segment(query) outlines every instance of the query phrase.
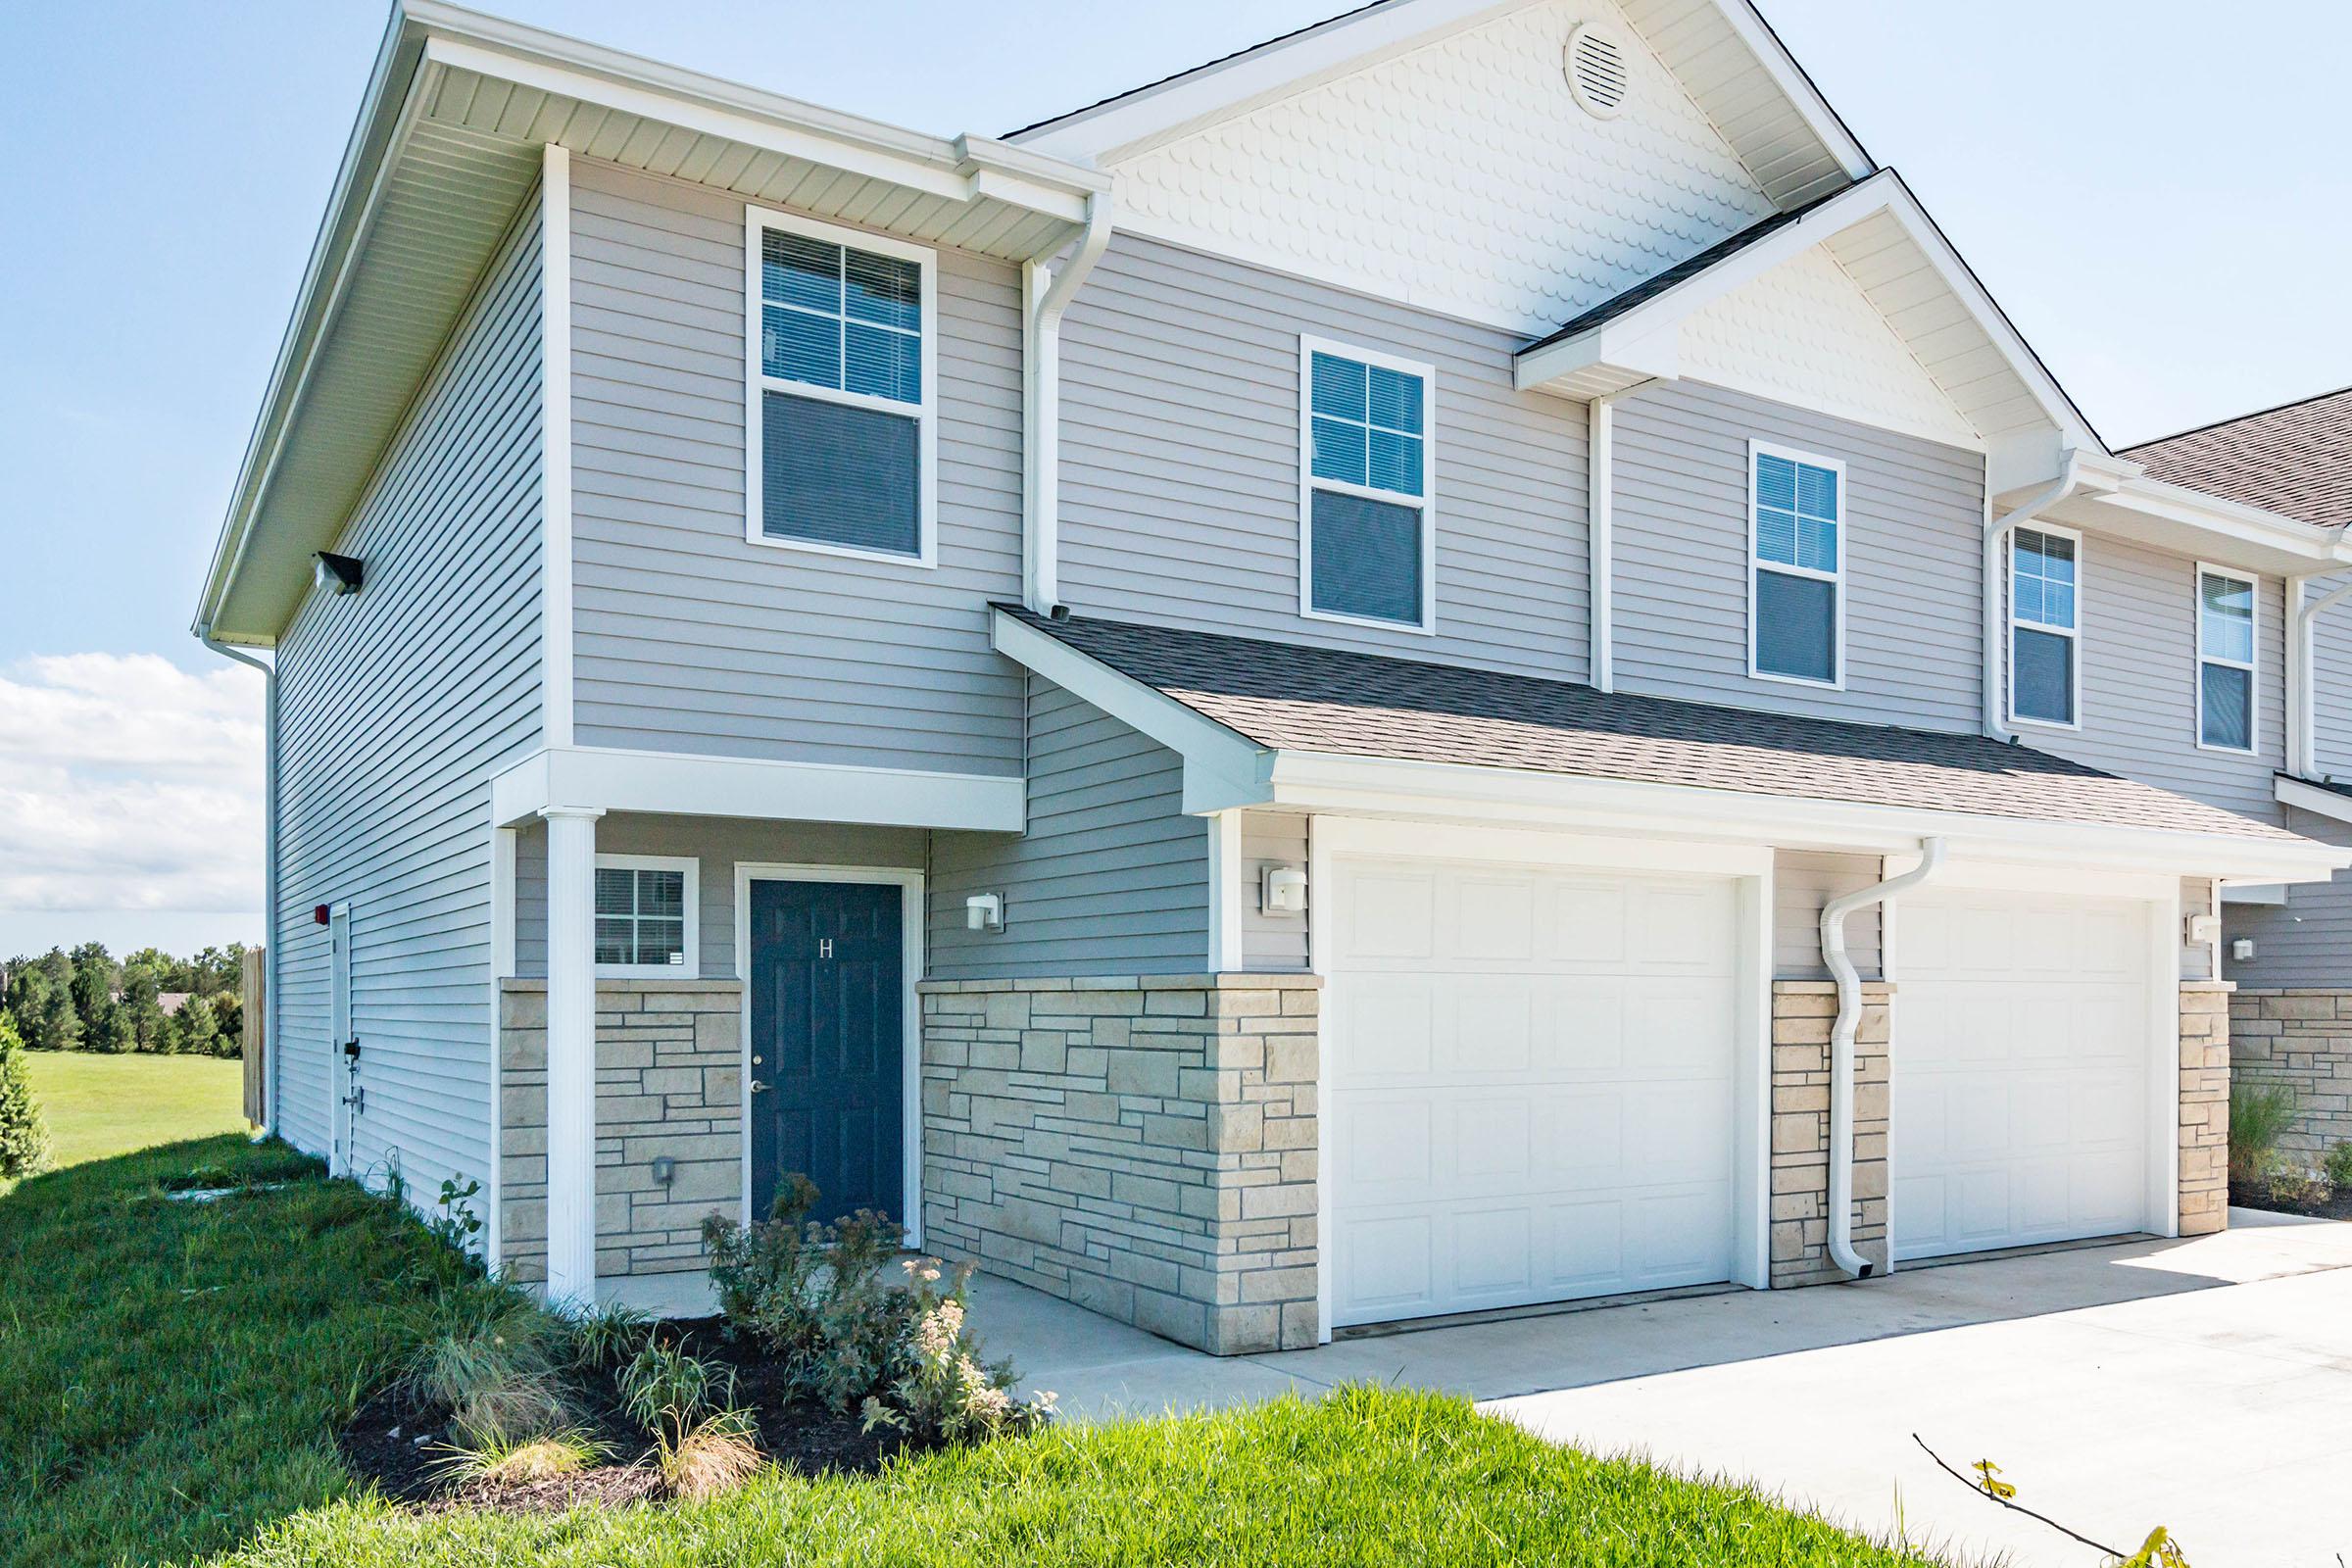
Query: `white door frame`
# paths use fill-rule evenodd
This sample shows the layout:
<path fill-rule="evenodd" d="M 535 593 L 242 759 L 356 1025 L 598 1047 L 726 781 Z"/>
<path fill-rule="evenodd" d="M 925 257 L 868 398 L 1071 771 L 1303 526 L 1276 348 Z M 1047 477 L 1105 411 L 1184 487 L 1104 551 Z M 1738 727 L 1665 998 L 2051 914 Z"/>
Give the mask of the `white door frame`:
<path fill-rule="evenodd" d="M 925 873 L 915 868 L 738 861 L 735 874 L 735 965 L 742 988 L 740 1006 L 740 1090 L 742 1150 L 741 1205 L 746 1224 L 764 1217 L 753 1211 L 752 1181 L 753 1123 L 750 932 L 751 888 L 755 880 L 895 885 L 902 889 L 904 1070 L 903 1087 L 903 1190 L 905 1197 L 906 1247 L 916 1250 L 922 1247 L 921 1179 L 922 1152 L 920 980 L 926 969 Z"/>
<path fill-rule="evenodd" d="M 355 1033 L 352 988 L 351 906 L 346 900 L 328 906 L 330 1006 L 326 1071 L 330 1175 L 350 1175 L 354 1165 L 352 1144 L 355 1129 L 347 1096 L 353 1092 L 352 1060 L 344 1049 Z"/>
<path fill-rule="evenodd" d="M 2182 910 L 2180 879 L 2155 873 L 2070 868 L 1984 861 L 1955 861 L 1913 897 L 1948 890 L 2029 893 L 2135 902 L 2144 906 L 2148 967 L 2146 1027 L 2148 1058 L 2143 1231 L 2166 1239 L 2179 1235 L 2179 1106 L 2180 1060 L 2180 1000 Z M 1903 1127 L 1893 1113 L 1893 1077 L 1901 1071 L 1900 897 L 1883 908 L 1883 974 L 1890 986 L 1887 1183 L 1886 1234 L 1890 1272 L 1902 1261 L 1896 1250 L 1893 1190 L 1899 1166 Z M 1892 877 L 1918 864 L 1916 854 L 1886 858 L 1886 874 Z"/>
<path fill-rule="evenodd" d="M 1318 814 L 1309 823 L 1309 901 L 1317 911 L 1309 922 L 1309 967 L 1329 988 L 1334 961 L 1326 895 L 1337 859 L 1366 857 L 1481 860 L 1566 868 L 1715 876 L 1736 881 L 1739 941 L 1735 961 L 1739 1002 L 1733 1042 L 1735 1143 L 1733 1153 L 1734 1283 L 1761 1290 L 1769 1283 L 1773 851 L 1769 846 L 1606 837 L 1534 829 Z M 1334 1106 L 1330 1029 L 1318 1027 L 1316 1109 L 1318 1116 L 1317 1238 L 1318 1343 L 1332 1339 L 1332 1189 Z"/>

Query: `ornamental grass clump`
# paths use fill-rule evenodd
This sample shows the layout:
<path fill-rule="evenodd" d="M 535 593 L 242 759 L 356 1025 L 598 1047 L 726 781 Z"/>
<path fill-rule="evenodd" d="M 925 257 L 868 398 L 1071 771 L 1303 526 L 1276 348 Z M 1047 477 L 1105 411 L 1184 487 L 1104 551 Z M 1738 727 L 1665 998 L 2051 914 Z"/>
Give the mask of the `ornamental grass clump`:
<path fill-rule="evenodd" d="M 425 1406 L 449 1411 L 452 1426 L 468 1450 L 502 1450 L 523 1443 L 553 1436 L 571 1425 L 566 1387 L 562 1374 L 567 1350 L 564 1327 L 519 1291 L 504 1286 L 477 1285 L 458 1290 L 438 1305 L 433 1322 L 403 1371 L 402 1381 L 410 1396 Z"/>
<path fill-rule="evenodd" d="M 2243 1185 L 2257 1184 L 2273 1174 L 2279 1160 L 2278 1145 L 2292 1124 L 2297 1105 L 2292 1092 L 2282 1085 L 2263 1085 L 2241 1080 L 2231 1084 L 2229 1117 L 2229 1163 L 2230 1180 Z"/>
<path fill-rule="evenodd" d="M 757 1445 L 758 1425 L 750 1413 L 733 1406 L 734 1381 L 731 1373 L 714 1375 L 706 1363 L 676 1347 L 649 1340 L 620 1375 L 624 1407 L 655 1437 L 655 1463 L 670 1495 L 690 1499 L 708 1496 L 747 1480 L 764 1462 Z"/>

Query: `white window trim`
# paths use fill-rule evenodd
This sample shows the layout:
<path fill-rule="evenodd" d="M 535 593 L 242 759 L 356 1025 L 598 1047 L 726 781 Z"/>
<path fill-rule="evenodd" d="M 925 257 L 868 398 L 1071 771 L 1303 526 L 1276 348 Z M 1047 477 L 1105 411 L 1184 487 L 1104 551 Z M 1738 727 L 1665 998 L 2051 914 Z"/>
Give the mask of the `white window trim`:
<path fill-rule="evenodd" d="M 2192 719 L 2197 749 L 2232 756 L 2257 755 L 2261 746 L 2260 721 L 2261 700 L 2259 659 L 2262 642 L 2261 580 L 2258 575 L 2199 560 L 2192 582 L 2192 612 L 2195 615 L 2197 660 L 2194 693 L 2195 710 Z M 2206 653 L 2202 584 L 2208 574 L 2247 585 L 2249 592 L 2249 660 L 2239 661 Z M 2248 677 L 2248 745 L 2241 747 L 2207 743 L 2203 732 L 2205 669 L 2208 663 L 2246 670 Z"/>
<path fill-rule="evenodd" d="M 2005 660 L 2006 713 L 2011 724 L 2061 731 L 2080 731 L 2082 727 L 2082 684 L 2083 646 L 2082 635 L 2085 602 L 2086 563 L 2083 536 L 2077 530 L 2039 520 L 2010 530 L 2007 556 Z M 2028 529 L 2047 536 L 2065 538 L 2073 542 L 2075 559 L 2075 612 L 2073 628 L 2062 628 L 2039 621 L 2022 621 L 2018 618 L 2016 590 L 2018 535 Z M 2020 626 L 2073 640 L 2070 704 L 2073 720 L 2065 722 L 2023 715 L 2017 711 L 2015 687 L 2017 633 Z"/>
<path fill-rule="evenodd" d="M 937 251 L 891 237 L 753 205 L 746 208 L 745 318 L 746 331 L 745 362 L 746 539 L 754 545 L 925 568 L 937 565 Z M 761 234 L 769 228 L 915 263 L 920 280 L 920 369 L 922 396 L 920 405 L 765 375 L 761 354 L 763 290 Z M 850 407 L 916 416 L 918 432 L 918 552 L 913 556 L 805 539 L 771 536 L 763 531 L 762 455 L 764 430 L 762 394 L 770 390 Z"/>
<path fill-rule="evenodd" d="M 597 977 L 621 979 L 648 978 L 701 979 L 701 957 L 699 944 L 699 861 L 696 858 L 598 854 L 594 860 L 595 869 L 668 870 L 683 872 L 682 964 L 595 964 Z"/>
<path fill-rule="evenodd" d="M 1436 367 L 1340 341 L 1301 334 L 1298 341 L 1298 608 L 1302 618 L 1427 635 L 1436 633 L 1437 450 Z M 1312 357 L 1316 351 L 1420 377 L 1422 388 L 1423 493 L 1417 496 L 1314 477 L 1312 470 Z M 1318 490 L 1418 509 L 1421 517 L 1420 616 L 1416 623 L 1319 610 L 1313 606 L 1312 496 Z"/>
<path fill-rule="evenodd" d="M 1846 627 L 1851 530 L 1846 466 L 1841 460 L 1751 438 L 1748 443 L 1747 673 L 1750 679 L 1829 690 L 1845 690 L 1847 669 Z M 1756 461 L 1768 455 L 1836 472 L 1838 492 L 1838 569 L 1833 573 L 1778 563 L 1764 564 L 1760 558 L 1760 525 Z M 1758 663 L 1758 574 L 1767 571 L 1835 584 L 1835 679 L 1826 681 L 1763 670 Z"/>

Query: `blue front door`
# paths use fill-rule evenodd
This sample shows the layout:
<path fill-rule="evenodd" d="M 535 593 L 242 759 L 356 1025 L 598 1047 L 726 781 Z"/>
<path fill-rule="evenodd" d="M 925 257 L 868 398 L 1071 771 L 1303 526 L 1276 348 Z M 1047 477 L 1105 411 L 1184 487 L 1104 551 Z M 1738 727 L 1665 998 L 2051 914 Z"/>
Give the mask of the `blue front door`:
<path fill-rule="evenodd" d="M 750 914 L 752 1198 L 754 1216 L 764 1217 L 781 1180 L 794 1172 L 808 1175 L 821 1193 L 814 1218 L 829 1219 L 865 1207 L 905 1220 L 905 934 L 900 886 L 883 884 L 756 880 L 751 883 Z"/>

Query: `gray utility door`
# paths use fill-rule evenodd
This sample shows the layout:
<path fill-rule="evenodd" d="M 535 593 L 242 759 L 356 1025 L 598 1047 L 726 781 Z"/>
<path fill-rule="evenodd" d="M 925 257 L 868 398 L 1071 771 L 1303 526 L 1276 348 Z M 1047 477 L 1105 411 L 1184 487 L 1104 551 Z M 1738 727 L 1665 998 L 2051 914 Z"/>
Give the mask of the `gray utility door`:
<path fill-rule="evenodd" d="M 793 1172 L 808 1175 L 820 1190 L 816 1218 L 829 1219 L 864 1207 L 907 1218 L 904 1171 L 906 1052 L 903 891 L 894 884 L 754 880 L 750 890 L 751 1079 L 752 1204 L 754 1215 L 763 1218 L 782 1180 Z"/>

